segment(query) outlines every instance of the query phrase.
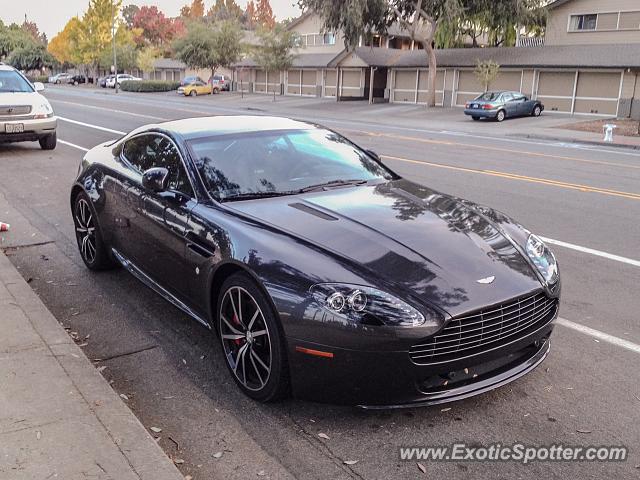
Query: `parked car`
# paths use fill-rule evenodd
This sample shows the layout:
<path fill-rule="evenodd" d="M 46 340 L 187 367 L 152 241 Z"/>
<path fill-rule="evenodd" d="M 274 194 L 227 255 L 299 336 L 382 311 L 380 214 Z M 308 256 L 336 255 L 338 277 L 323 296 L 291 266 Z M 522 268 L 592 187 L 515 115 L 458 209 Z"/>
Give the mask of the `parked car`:
<path fill-rule="evenodd" d="M 86 153 L 69 195 L 80 257 L 91 271 L 119 265 L 184 312 L 215 332 L 223 354 L 219 357 L 240 389 L 254 400 L 271 401 L 287 395 L 371 407 L 417 406 L 463 399 L 504 385 L 532 371 L 547 357 L 562 286 L 555 256 L 539 238 L 500 212 L 407 181 L 385 166 L 374 152 L 364 150 L 337 133 L 314 124 L 269 116 L 219 116 L 185 119 L 140 127 L 118 140 L 104 143 Z"/>
<path fill-rule="evenodd" d="M 56 129 L 58 123 L 53 110 L 47 99 L 38 92 L 44 91 L 44 86 L 41 82 L 30 83 L 23 74 L 12 67 L 0 63 L 0 142 L 38 141 L 43 150 L 54 150 L 57 143 Z"/>
<path fill-rule="evenodd" d="M 68 73 L 59 73 L 57 74 L 49 77 L 48 82 L 54 84 L 64 84 L 69 83 L 69 81 L 72 77 L 72 75 Z"/>
<path fill-rule="evenodd" d="M 84 75 L 73 75 L 68 81 L 69 84 L 74 85 L 84 84 L 88 81 L 90 82 L 88 83 L 93 83 L 93 78 L 89 77 L 88 80 Z"/>
<path fill-rule="evenodd" d="M 482 118 L 487 118 L 494 119 L 501 123 L 507 117 L 528 116 L 540 116 L 544 109 L 544 105 L 539 100 L 532 100 L 519 92 L 511 91 L 490 91 L 480 95 L 470 102 L 466 103 L 464 113 L 472 117 L 473 120 L 479 120 Z"/>
<path fill-rule="evenodd" d="M 180 81 L 180 86 L 185 86 L 193 83 L 197 81 L 205 83 L 203 79 L 201 77 L 197 76 L 188 76 L 186 77 Z"/>
<path fill-rule="evenodd" d="M 119 87 L 123 81 L 142 81 L 142 79 L 128 74 L 117 74 L 117 81 Z M 115 88 L 116 79 L 115 75 L 110 78 L 106 80 L 106 87 L 111 88 Z"/>
<path fill-rule="evenodd" d="M 225 75 L 217 74 L 210 78 L 209 82 L 213 87 L 214 93 L 219 93 L 219 91 L 229 91 L 231 82 L 229 77 Z"/>
<path fill-rule="evenodd" d="M 102 88 L 106 88 L 107 86 L 107 82 L 109 79 L 113 79 L 115 76 L 116 75 L 107 75 L 107 76 L 99 78 L 98 81 L 98 85 Z"/>
<path fill-rule="evenodd" d="M 193 96 L 211 94 L 213 90 L 211 85 L 207 84 L 202 81 L 193 81 L 192 83 L 182 86 L 177 89 L 177 93 L 186 96 Z"/>

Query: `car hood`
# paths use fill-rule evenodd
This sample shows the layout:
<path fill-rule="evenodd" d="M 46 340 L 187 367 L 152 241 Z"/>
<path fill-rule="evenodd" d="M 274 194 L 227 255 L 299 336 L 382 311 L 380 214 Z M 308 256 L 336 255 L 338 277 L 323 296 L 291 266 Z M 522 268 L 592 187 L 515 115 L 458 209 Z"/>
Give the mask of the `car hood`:
<path fill-rule="evenodd" d="M 399 293 L 407 293 L 440 308 L 453 316 L 543 288 L 530 265 L 508 239 L 494 224 L 467 203 L 405 180 L 398 180 L 382 184 L 344 188 L 294 197 L 282 197 L 230 203 L 226 206 L 322 247 L 336 255 L 357 263 Z M 486 283 L 488 277 L 495 277 L 492 283 Z M 336 277 L 329 281 L 342 281 Z"/>

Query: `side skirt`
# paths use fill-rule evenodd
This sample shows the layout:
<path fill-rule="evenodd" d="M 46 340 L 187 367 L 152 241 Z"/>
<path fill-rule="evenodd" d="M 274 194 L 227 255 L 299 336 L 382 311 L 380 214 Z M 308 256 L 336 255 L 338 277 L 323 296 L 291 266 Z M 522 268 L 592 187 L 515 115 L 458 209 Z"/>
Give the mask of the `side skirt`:
<path fill-rule="evenodd" d="M 116 249 L 112 248 L 112 253 L 115 259 L 130 273 L 148 287 L 157 293 L 166 300 L 206 327 L 211 330 L 209 323 L 183 302 L 176 297 L 152 279 L 133 263 L 122 255 Z"/>

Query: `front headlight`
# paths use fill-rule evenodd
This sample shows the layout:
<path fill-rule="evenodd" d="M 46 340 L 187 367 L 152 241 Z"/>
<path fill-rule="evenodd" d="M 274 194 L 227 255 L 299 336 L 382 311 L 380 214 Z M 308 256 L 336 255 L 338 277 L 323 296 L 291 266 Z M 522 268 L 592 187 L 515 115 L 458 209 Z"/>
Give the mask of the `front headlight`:
<path fill-rule="evenodd" d="M 548 248 L 540 238 L 535 235 L 530 234 L 527 241 L 526 248 L 526 252 L 530 259 L 534 264 L 548 285 L 554 285 L 559 279 L 558 267 L 555 256 Z"/>
<path fill-rule="evenodd" d="M 53 110 L 51 106 L 48 102 L 44 102 L 40 104 L 33 110 L 34 118 L 37 119 L 49 118 L 53 116 Z"/>
<path fill-rule="evenodd" d="M 315 284 L 310 288 L 310 292 L 317 302 L 332 313 L 349 319 L 355 322 L 370 325 L 383 325 L 399 327 L 415 327 L 427 324 L 431 326 L 438 324 L 438 314 L 430 309 L 425 309 L 421 312 L 404 301 L 390 294 L 375 288 L 349 284 L 329 283 Z"/>

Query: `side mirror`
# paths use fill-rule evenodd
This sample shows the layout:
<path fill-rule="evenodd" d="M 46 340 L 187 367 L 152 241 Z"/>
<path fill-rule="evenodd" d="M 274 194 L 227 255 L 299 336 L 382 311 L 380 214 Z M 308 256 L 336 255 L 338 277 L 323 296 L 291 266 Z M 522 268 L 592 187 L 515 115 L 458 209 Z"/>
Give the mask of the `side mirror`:
<path fill-rule="evenodd" d="M 39 82 L 35 82 L 34 85 L 34 89 L 35 87 L 36 92 L 40 92 L 45 90 L 45 87 L 43 83 Z"/>
<path fill-rule="evenodd" d="M 379 162 L 382 163 L 382 159 L 380 157 L 375 151 L 371 150 L 365 150 L 368 155 L 369 155 Z"/>
<path fill-rule="evenodd" d="M 159 192 L 166 191 L 167 189 L 169 177 L 169 171 L 165 168 L 159 167 L 151 168 L 147 170 L 143 173 L 142 180 L 142 186 L 146 189 L 150 190 L 154 192 Z"/>

